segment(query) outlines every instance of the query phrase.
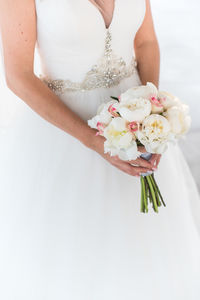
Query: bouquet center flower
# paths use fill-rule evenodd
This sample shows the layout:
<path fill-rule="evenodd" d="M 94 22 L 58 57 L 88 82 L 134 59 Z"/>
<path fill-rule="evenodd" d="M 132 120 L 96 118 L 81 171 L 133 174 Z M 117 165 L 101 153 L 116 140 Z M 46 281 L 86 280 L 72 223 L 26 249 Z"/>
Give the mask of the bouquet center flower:
<path fill-rule="evenodd" d="M 151 125 L 153 129 L 152 132 L 154 132 L 158 130 L 161 132 L 163 131 L 163 125 L 161 121 L 160 120 L 156 120 L 151 124 L 153 125 Z"/>

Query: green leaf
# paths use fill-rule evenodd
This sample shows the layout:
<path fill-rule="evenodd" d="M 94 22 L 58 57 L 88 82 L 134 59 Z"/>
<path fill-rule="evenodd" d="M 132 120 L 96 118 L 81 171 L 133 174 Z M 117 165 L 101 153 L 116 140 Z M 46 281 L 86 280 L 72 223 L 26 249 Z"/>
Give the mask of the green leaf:
<path fill-rule="evenodd" d="M 119 99 L 117 97 L 111 96 L 109 97 L 111 98 L 118 101 L 119 103 Z"/>

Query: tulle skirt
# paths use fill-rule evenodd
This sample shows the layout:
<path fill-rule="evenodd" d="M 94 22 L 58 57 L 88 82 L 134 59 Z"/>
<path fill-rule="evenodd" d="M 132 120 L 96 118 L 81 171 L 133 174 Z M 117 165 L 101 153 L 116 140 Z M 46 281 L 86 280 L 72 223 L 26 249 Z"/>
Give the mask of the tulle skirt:
<path fill-rule="evenodd" d="M 140 213 L 140 183 L 138 178 L 125 174 L 104 160 L 100 155 L 83 145 L 77 140 L 44 120 L 27 106 L 22 104 L 23 108 L 1 135 L 0 160 L 0 280 L 1 284 L 0 295 L 2 300 L 53 300 L 57 299 L 62 300 L 147 300 L 198 300 L 200 295 L 200 198 L 192 175 L 179 146 L 170 145 L 168 150 L 162 156 L 159 167 L 155 174 L 167 206 L 161 207 L 158 215 L 151 211 L 145 215 Z M 109 89 L 98 89 L 86 92 L 68 92 L 60 97 L 65 103 L 85 120 L 89 119 L 95 114 L 100 103 L 110 100 L 110 95 L 117 96 L 131 86 L 140 84 L 139 78 L 134 76 L 123 80 L 119 85 Z"/>

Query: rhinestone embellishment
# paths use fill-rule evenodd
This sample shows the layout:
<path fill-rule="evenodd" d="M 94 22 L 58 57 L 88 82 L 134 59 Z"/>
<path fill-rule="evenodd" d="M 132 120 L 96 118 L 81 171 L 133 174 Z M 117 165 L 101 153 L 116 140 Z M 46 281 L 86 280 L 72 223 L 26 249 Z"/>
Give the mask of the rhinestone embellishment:
<path fill-rule="evenodd" d="M 65 80 L 59 79 L 53 80 L 47 77 L 40 76 L 41 80 L 54 92 L 57 94 L 62 94 L 66 91 L 83 91 L 92 90 L 98 88 L 108 88 L 119 84 L 122 79 L 129 77 L 136 72 L 137 62 L 133 56 L 129 66 L 128 67 L 122 57 L 118 57 L 113 51 L 111 43 L 111 34 L 107 28 L 107 30 L 105 41 L 105 47 L 104 54 L 95 65 L 92 66 L 91 70 L 87 72 L 82 82 L 74 82 L 69 80 Z"/>

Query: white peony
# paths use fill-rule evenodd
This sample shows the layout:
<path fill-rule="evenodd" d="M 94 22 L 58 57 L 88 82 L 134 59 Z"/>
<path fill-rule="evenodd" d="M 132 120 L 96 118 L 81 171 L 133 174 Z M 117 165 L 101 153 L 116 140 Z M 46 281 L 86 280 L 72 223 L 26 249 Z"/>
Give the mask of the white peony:
<path fill-rule="evenodd" d="M 102 103 L 99 107 L 97 111 L 97 115 L 92 118 L 93 119 L 88 120 L 88 125 L 92 128 L 97 129 L 97 123 L 101 123 L 105 125 L 108 125 L 112 119 L 112 115 L 108 110 L 111 105 L 115 108 L 117 109 L 118 105 L 118 101 L 116 100 L 112 100 L 106 103 Z"/>
<path fill-rule="evenodd" d="M 127 160 L 136 159 L 140 154 L 141 153 L 137 151 L 137 145 L 135 141 L 135 137 L 128 129 L 126 120 L 120 117 L 115 117 L 117 118 L 113 118 L 109 125 L 106 127 L 103 134 L 106 139 L 105 143 L 104 144 L 104 150 L 106 154 L 108 152 L 112 155 L 110 156 L 117 155 L 121 158 L 119 159 Z"/>
<path fill-rule="evenodd" d="M 148 82 L 145 86 L 143 85 L 129 89 L 124 93 L 120 96 L 119 112 L 123 118 L 130 122 L 134 121 L 141 122 L 151 113 L 162 113 L 164 110 L 162 103 L 160 103 L 158 96 L 158 91 L 155 85 L 151 83 Z"/>
<path fill-rule="evenodd" d="M 126 124 L 126 121 L 120 117 L 115 117 L 117 118 L 113 118 L 109 125 L 105 128 L 104 133 L 104 137 L 115 147 L 119 149 L 122 148 L 127 148 L 130 144 L 133 138 L 132 132 L 128 131 Z"/>
<path fill-rule="evenodd" d="M 189 110 L 189 107 L 186 105 L 182 104 L 181 106 L 174 106 L 168 109 L 164 114 L 170 124 L 171 128 L 171 130 L 178 139 L 180 137 L 187 133 L 190 127 L 191 123 L 191 118 L 188 114 Z"/>
<path fill-rule="evenodd" d="M 146 83 L 148 84 L 135 87 L 129 89 L 125 92 L 121 94 L 120 98 L 120 102 L 126 102 L 135 98 L 140 98 L 149 99 L 151 95 L 155 95 L 157 98 L 158 92 L 158 91 L 155 85 L 149 82 Z"/>
<path fill-rule="evenodd" d="M 118 109 L 119 114 L 120 112 L 121 117 L 130 122 L 134 122 L 132 121 L 138 122 L 142 122 L 145 118 L 146 116 L 150 115 L 151 111 L 151 104 L 149 100 L 148 99 L 138 98 L 131 98 L 133 99 L 128 99 L 123 101 L 123 102 L 120 101 Z"/>
<path fill-rule="evenodd" d="M 138 151 L 137 143 L 133 139 L 129 147 L 125 149 L 119 149 L 115 147 L 107 140 L 104 143 L 104 151 L 105 153 L 109 153 L 111 156 L 115 156 L 116 155 L 122 160 L 128 161 L 129 160 L 134 160 L 138 158 L 141 154 L 142 153 Z"/>
<path fill-rule="evenodd" d="M 142 129 L 139 131 L 135 133 L 138 139 L 145 147 L 147 151 L 147 152 L 161 154 L 167 149 L 167 142 L 172 139 L 171 133 L 170 130 L 170 125 L 167 119 L 164 117 L 160 115 L 156 114 L 149 115 L 151 116 L 146 117 L 142 125 Z"/>

